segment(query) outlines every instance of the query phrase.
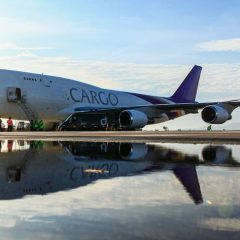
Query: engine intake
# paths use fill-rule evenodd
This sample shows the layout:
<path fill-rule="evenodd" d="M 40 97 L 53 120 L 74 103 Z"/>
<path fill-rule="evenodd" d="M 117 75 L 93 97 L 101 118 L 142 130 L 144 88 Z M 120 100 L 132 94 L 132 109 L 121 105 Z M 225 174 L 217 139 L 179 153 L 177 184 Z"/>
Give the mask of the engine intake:
<path fill-rule="evenodd" d="M 135 110 L 124 110 L 126 111 L 122 111 L 119 116 L 119 122 L 121 127 L 126 127 L 131 129 L 134 128 L 141 128 L 148 124 L 148 119 L 145 113 Z"/>
<path fill-rule="evenodd" d="M 201 115 L 203 120 L 208 123 L 217 124 L 221 124 L 231 119 L 231 115 L 226 109 L 221 106 L 217 105 L 211 105 L 206 107 L 202 110 L 202 111 Z"/>
<path fill-rule="evenodd" d="M 147 155 L 148 149 L 148 148 L 146 144 L 140 143 L 132 143 L 134 144 L 128 143 L 121 143 L 119 146 L 119 152 L 122 159 L 127 160 L 134 160 L 142 158 Z"/>
<path fill-rule="evenodd" d="M 204 161 L 206 162 L 210 162 L 219 164 L 223 163 L 227 163 L 227 162 L 232 160 L 232 150 L 223 146 L 213 146 L 209 145 L 211 146 L 206 146 L 202 151 L 202 156 Z"/>

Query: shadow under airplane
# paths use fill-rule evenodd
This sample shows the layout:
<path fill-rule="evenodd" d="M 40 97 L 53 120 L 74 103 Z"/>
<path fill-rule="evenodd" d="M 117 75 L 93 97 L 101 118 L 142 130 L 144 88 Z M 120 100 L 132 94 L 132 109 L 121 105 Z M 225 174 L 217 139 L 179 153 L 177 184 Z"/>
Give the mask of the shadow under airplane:
<path fill-rule="evenodd" d="M 142 174 L 152 172 L 158 172 L 167 170 L 172 171 L 184 187 L 195 204 L 203 203 L 203 199 L 196 169 L 197 165 L 213 165 L 233 167 L 240 166 L 240 163 L 234 160 L 232 156 L 232 150 L 223 146 L 216 146 L 212 145 L 206 146 L 202 149 L 202 158 L 200 159 L 199 155 L 193 155 L 179 151 L 157 144 L 133 143 L 93 142 L 49 142 L 33 141 L 29 142 L 23 141 L 14 141 L 10 143 L 8 141 L 6 151 L 0 152 L 0 187 L 1 185 L 0 199 L 14 199 L 21 198 L 27 195 L 45 194 L 84 186 L 97 180 L 116 177 Z M 2 140 L 1 147 L 5 144 Z"/>

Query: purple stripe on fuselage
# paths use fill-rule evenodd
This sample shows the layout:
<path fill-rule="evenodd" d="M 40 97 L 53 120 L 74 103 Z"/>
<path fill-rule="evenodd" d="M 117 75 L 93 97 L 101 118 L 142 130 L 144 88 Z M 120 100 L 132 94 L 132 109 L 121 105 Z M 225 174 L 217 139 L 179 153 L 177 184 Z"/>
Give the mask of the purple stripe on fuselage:
<path fill-rule="evenodd" d="M 142 99 L 152 104 L 165 104 L 168 102 L 166 101 L 165 101 L 159 97 L 158 97 L 147 95 L 135 93 L 131 93 L 127 92 L 129 94 L 133 95 Z"/>
<path fill-rule="evenodd" d="M 147 95 L 135 93 L 126 92 L 129 94 L 133 95 L 142 99 L 149 102 L 149 103 L 154 104 L 166 104 L 170 103 L 167 101 L 169 101 L 173 103 L 197 103 L 196 101 L 182 100 L 178 99 L 174 99 L 171 97 L 165 98 L 154 96 Z"/>
<path fill-rule="evenodd" d="M 171 97 L 167 98 L 165 98 L 175 103 L 197 103 L 197 101 L 184 100 L 178 99 L 174 99 Z"/>

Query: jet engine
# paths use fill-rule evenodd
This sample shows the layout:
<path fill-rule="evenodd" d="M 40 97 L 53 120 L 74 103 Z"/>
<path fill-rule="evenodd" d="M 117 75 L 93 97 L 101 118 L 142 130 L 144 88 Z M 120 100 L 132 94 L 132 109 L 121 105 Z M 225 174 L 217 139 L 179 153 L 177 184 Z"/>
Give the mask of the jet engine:
<path fill-rule="evenodd" d="M 148 124 L 148 118 L 145 113 L 135 110 L 125 110 L 121 112 L 119 116 L 119 122 L 121 127 L 126 127 L 130 129 L 139 128 L 141 128 Z"/>
<path fill-rule="evenodd" d="M 128 143 L 121 143 L 119 146 L 119 153 L 122 159 L 127 160 L 134 160 L 142 158 L 147 155 L 148 150 L 148 146 L 146 144 L 142 143 L 132 143 L 134 144 Z"/>
<path fill-rule="evenodd" d="M 220 163 L 227 163 L 227 162 L 232 160 L 232 150 L 223 146 L 215 146 L 209 145 L 211 146 L 206 146 L 202 151 L 202 155 L 203 159 L 205 162 Z"/>
<path fill-rule="evenodd" d="M 203 120 L 208 123 L 217 124 L 221 124 L 232 118 L 231 114 L 223 107 L 218 105 L 212 105 L 205 107 L 202 111 L 201 115 Z"/>

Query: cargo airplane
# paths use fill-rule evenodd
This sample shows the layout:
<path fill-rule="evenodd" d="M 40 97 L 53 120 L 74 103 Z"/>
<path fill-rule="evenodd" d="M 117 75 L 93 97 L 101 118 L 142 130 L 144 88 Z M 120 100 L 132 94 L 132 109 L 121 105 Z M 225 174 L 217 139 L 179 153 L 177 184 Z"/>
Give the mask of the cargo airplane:
<path fill-rule="evenodd" d="M 160 97 L 122 91 L 108 90 L 84 83 L 64 78 L 32 73 L 6 70 L 0 70 L 0 116 L 6 118 L 10 116 L 15 119 L 24 120 L 44 120 L 46 128 L 50 129 L 55 123 L 61 123 L 59 128 L 62 130 L 97 130 L 104 129 L 127 130 L 142 128 L 149 124 L 161 123 L 191 113 L 198 113 L 198 110 L 203 109 L 201 115 L 204 121 L 211 124 L 221 124 L 231 119 L 231 114 L 234 109 L 240 105 L 238 100 L 219 102 L 208 102 L 200 103 L 195 101 L 200 76 L 202 67 L 195 65 L 172 96 L 168 97 Z"/>

